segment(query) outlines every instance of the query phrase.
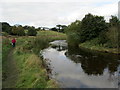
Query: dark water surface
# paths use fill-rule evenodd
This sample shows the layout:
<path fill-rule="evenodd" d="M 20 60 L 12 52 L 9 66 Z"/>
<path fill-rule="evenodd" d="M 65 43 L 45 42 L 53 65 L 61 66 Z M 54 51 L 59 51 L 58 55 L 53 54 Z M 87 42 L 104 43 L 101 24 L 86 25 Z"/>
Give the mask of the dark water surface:
<path fill-rule="evenodd" d="M 82 49 L 75 47 L 68 47 L 66 42 L 64 41 L 66 40 L 60 40 L 50 43 L 53 45 L 48 48 L 43 50 L 42 53 L 43 57 L 50 63 L 50 67 L 52 70 L 52 78 L 56 79 L 60 84 L 60 87 L 69 88 L 118 88 L 118 75 L 119 63 L 118 56 L 116 55 L 105 53 L 101 53 L 99 52 Z"/>

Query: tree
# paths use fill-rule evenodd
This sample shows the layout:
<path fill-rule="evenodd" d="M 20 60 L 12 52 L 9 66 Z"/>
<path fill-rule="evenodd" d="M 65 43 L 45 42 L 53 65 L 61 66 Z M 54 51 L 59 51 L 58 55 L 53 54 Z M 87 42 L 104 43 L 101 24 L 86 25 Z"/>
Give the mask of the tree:
<path fill-rule="evenodd" d="M 65 29 L 68 27 L 65 25 L 61 25 L 61 30 L 59 31 L 65 33 Z"/>
<path fill-rule="evenodd" d="M 60 31 L 61 27 L 61 25 L 56 25 L 57 28 L 58 26 L 58 33 Z"/>
<path fill-rule="evenodd" d="M 120 32 L 120 28 L 119 30 L 120 23 L 119 19 L 115 16 L 111 16 L 111 19 L 109 21 L 109 28 L 107 33 L 106 33 L 108 40 L 108 46 L 110 47 L 114 47 L 115 48 L 120 47 L 120 37 L 119 36 Z"/>
<path fill-rule="evenodd" d="M 74 22 L 72 22 L 69 26 L 68 24 L 68 28 L 67 26 L 65 32 L 69 34 L 70 33 L 72 32 L 73 34 L 73 32 L 78 33 L 80 33 L 81 29 L 80 31 L 81 27 L 81 21 L 77 20 Z"/>
<path fill-rule="evenodd" d="M 18 36 L 25 36 L 25 32 L 23 27 L 22 26 L 18 26 L 17 29 L 18 30 L 17 33 Z"/>
<path fill-rule="evenodd" d="M 27 35 L 32 36 L 36 36 L 37 34 L 37 32 L 34 27 L 29 27 Z"/>
<path fill-rule="evenodd" d="M 68 37 L 67 40 L 69 45 L 72 46 L 78 46 L 78 45 L 80 42 L 80 36 L 79 35 L 81 31 L 81 21 L 77 20 L 76 21 L 72 23 L 69 25 L 68 26 L 65 31 Z"/>
<path fill-rule="evenodd" d="M 12 35 L 17 35 L 18 33 L 17 27 L 16 26 L 12 26 Z"/>
<path fill-rule="evenodd" d="M 31 27 L 27 25 L 26 24 L 23 28 L 27 30 Z"/>
<path fill-rule="evenodd" d="M 50 30 L 54 31 L 58 31 L 56 27 L 51 28 Z"/>
<path fill-rule="evenodd" d="M 41 27 L 39 27 L 35 29 L 37 30 L 35 31 L 40 31 L 41 29 Z"/>
<path fill-rule="evenodd" d="M 120 22 L 118 18 L 116 17 L 118 16 L 111 16 L 111 19 L 109 20 L 110 24 L 110 27 L 114 26 L 118 26 L 118 25 Z"/>
<path fill-rule="evenodd" d="M 107 30 L 107 25 L 104 19 L 104 17 L 100 16 L 95 16 L 91 14 L 87 14 L 87 16 L 86 14 L 81 23 L 81 33 L 80 34 L 81 38 L 81 42 L 85 42 L 86 40 L 90 40 L 97 37 L 98 35 L 99 37 L 99 34 L 103 31 Z"/>
<path fill-rule="evenodd" d="M 2 22 L 2 31 L 4 32 L 8 32 L 6 33 L 11 34 L 12 29 L 10 25 L 6 22 Z"/>
<path fill-rule="evenodd" d="M 25 34 L 24 28 L 20 25 L 21 26 L 13 26 L 12 29 L 12 35 L 24 36 Z"/>

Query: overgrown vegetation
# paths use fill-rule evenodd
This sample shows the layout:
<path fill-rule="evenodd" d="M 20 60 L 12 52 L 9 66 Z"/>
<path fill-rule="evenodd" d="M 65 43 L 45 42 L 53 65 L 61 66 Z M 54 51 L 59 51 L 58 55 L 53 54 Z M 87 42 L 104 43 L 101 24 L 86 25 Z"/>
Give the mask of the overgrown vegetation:
<path fill-rule="evenodd" d="M 107 44 L 108 43 L 104 44 L 99 43 L 99 38 L 95 38 L 95 39 L 90 40 L 83 43 L 79 44 L 79 47 L 85 48 L 93 50 L 95 50 L 103 52 L 117 53 L 118 53 L 118 48 L 110 48 L 111 45 Z M 109 46 L 109 47 L 108 48 L 108 46 Z M 119 53 L 120 53 L 120 52 L 119 51 Z"/>
<path fill-rule="evenodd" d="M 53 88 L 57 87 L 57 85 L 55 81 L 53 80 L 48 79 L 47 71 L 46 70 L 44 66 L 43 65 L 42 58 L 38 57 L 38 55 L 34 54 L 35 53 L 31 51 L 33 47 L 32 47 L 30 43 L 31 43 L 35 40 L 33 38 L 35 37 L 27 38 L 26 36 L 26 39 L 18 38 L 18 45 L 20 45 L 16 47 L 14 51 L 14 56 L 17 63 L 18 68 L 20 73 L 18 81 L 16 85 L 16 88 L 50 88 L 51 86 L 51 88 L 55 87 Z M 21 43 L 23 44 L 20 44 Z"/>
<path fill-rule="evenodd" d="M 38 31 L 38 35 L 36 36 L 22 36 L 15 38 L 17 39 L 16 48 L 14 49 L 13 56 L 15 61 L 17 65 L 17 67 L 19 71 L 19 75 L 18 80 L 16 84 L 16 88 L 54 88 L 58 87 L 57 83 L 53 79 L 49 79 L 47 71 L 44 65 L 45 63 L 43 59 L 39 53 L 40 51 L 48 46 L 50 41 L 62 39 L 66 39 L 66 35 L 64 34 L 52 31 Z M 4 42 L 8 43 L 11 41 L 5 39 Z M 6 52 L 2 53 L 7 56 L 9 54 Z M 11 47 L 10 43 L 9 45 L 9 49 Z M 5 63 L 2 64 L 6 65 Z M 9 50 L 8 48 L 7 52 Z M 3 68 L 5 69 L 4 66 Z M 12 35 L 11 37 L 13 37 Z"/>
<path fill-rule="evenodd" d="M 16 58 L 17 62 L 18 65 L 21 73 L 19 79 L 18 83 L 17 83 L 16 87 L 29 88 L 53 88 L 58 87 L 55 81 L 53 80 L 49 80 L 48 77 L 47 72 L 44 66 L 44 62 L 41 57 L 38 57 L 40 50 L 41 50 L 48 46 L 49 42 L 57 39 L 66 39 L 66 36 L 63 34 L 51 31 L 39 31 L 40 37 L 39 35 L 36 37 L 28 37 L 30 38 L 26 37 L 27 38 L 23 37 L 18 38 L 18 44 L 19 46 L 15 49 L 14 56 Z M 21 43 L 23 44 L 20 44 Z"/>
<path fill-rule="evenodd" d="M 89 48 L 90 48 L 96 45 L 96 47 L 101 46 L 99 47 L 108 48 L 112 48 L 116 50 L 120 47 L 120 41 L 118 40 L 119 36 L 120 29 L 119 31 L 120 22 L 119 19 L 115 16 L 111 16 L 111 20 L 110 18 L 109 23 L 105 22 L 104 17 L 102 16 L 98 16 L 90 14 L 87 14 L 82 20 L 82 21 L 77 20 L 69 25 L 68 26 L 66 30 L 66 33 L 68 37 L 67 42 L 68 40 L 69 45 L 75 46 L 79 46 L 78 45 L 83 47 L 87 46 L 88 43 Z M 82 45 L 79 45 L 80 44 Z"/>

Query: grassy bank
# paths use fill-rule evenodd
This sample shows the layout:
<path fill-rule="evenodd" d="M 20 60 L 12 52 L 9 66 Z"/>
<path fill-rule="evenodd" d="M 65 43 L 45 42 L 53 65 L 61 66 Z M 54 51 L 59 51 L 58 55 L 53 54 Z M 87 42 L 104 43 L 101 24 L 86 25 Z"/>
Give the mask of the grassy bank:
<path fill-rule="evenodd" d="M 44 67 L 44 63 L 45 63 L 43 59 L 41 59 L 43 58 L 38 56 L 40 51 L 41 50 L 49 46 L 49 42 L 54 40 L 65 39 L 66 39 L 66 35 L 64 34 L 51 31 L 39 31 L 39 34 L 36 36 L 31 36 L 17 37 L 17 40 L 16 47 L 13 52 L 14 61 L 16 62 L 17 68 L 19 72 L 19 76 L 15 86 L 17 88 L 54 88 L 58 87 L 58 86 L 55 80 L 49 79 L 48 76 L 46 68 Z M 2 53 L 7 56 L 8 52 L 6 52 Z M 4 65 L 6 65 L 5 62 Z M 11 41 L 6 41 L 9 42 Z M 7 49 L 7 47 L 5 48 Z M 8 51 L 9 49 L 7 50 Z"/>
<path fill-rule="evenodd" d="M 83 43 L 79 44 L 79 47 L 88 49 L 93 50 L 104 52 L 113 53 L 117 54 L 120 53 L 119 51 L 118 53 L 118 48 L 110 48 L 105 45 L 107 44 L 98 44 L 97 39 L 97 38 L 89 41 L 87 41 Z"/>
<path fill-rule="evenodd" d="M 43 65 L 42 59 L 28 49 L 22 49 L 25 47 L 21 46 L 18 46 L 20 47 L 16 47 L 16 49 L 14 51 L 14 57 L 17 63 L 18 68 L 20 73 L 18 81 L 16 85 L 16 88 L 53 88 L 57 87 L 57 85 L 54 80 L 49 80 L 48 77 L 47 72 L 44 66 Z"/>

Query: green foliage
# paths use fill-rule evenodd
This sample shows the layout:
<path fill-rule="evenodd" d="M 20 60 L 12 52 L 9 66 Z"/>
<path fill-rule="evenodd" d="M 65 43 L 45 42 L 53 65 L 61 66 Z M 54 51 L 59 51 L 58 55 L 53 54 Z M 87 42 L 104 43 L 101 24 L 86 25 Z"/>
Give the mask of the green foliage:
<path fill-rule="evenodd" d="M 17 63 L 18 68 L 20 71 L 19 79 L 18 80 L 16 84 L 16 88 L 45 88 L 49 86 L 51 84 L 48 84 L 49 82 L 47 75 L 47 73 L 42 64 L 42 60 L 36 55 L 32 53 L 24 53 L 24 49 L 21 54 L 17 55 L 16 50 L 14 56 Z M 54 85 L 51 85 L 52 89 L 54 87 L 58 87 L 57 86 L 54 81 Z M 17 50 L 19 50 L 18 48 Z"/>
<path fill-rule="evenodd" d="M 81 30 L 82 30 L 80 34 L 81 38 L 81 42 L 83 42 L 87 40 L 90 40 L 97 37 L 101 32 L 102 31 L 108 30 L 107 29 L 107 25 L 104 19 L 104 17 L 100 16 L 95 16 L 91 14 L 87 14 L 87 16 L 86 14 L 81 23 L 82 25 L 81 26 Z"/>
<path fill-rule="evenodd" d="M 7 33 L 11 34 L 11 30 L 12 30 L 10 25 L 6 22 L 2 22 L 2 30 L 3 32 L 7 32 Z"/>
<path fill-rule="evenodd" d="M 11 46 L 10 43 L 9 39 L 8 38 L 4 38 L 2 41 L 2 46 L 3 44 L 2 51 L 2 57 L 3 63 L 6 59 L 6 57 L 9 51 Z"/>
<path fill-rule="evenodd" d="M 48 46 L 49 42 L 49 38 L 44 36 L 45 37 L 38 36 L 37 38 L 36 36 L 36 40 L 35 38 L 32 44 L 33 48 L 33 50 L 36 54 L 40 53 L 38 52 Z"/>
<path fill-rule="evenodd" d="M 100 16 L 95 16 L 91 14 L 87 14 L 87 16 L 86 14 L 82 21 L 77 20 L 69 25 L 67 29 L 66 28 L 66 32 L 68 36 L 68 42 L 71 42 L 71 44 L 77 44 L 82 43 L 88 40 L 90 40 L 99 36 L 100 37 L 101 37 L 101 34 L 104 34 L 100 32 L 108 30 L 107 29 L 107 25 L 104 19 L 104 17 Z M 106 41 L 107 40 L 101 41 L 106 37 L 102 37 L 102 38 L 99 38 L 101 43 L 105 43 Z"/>
<path fill-rule="evenodd" d="M 10 42 L 8 38 L 3 38 L 2 41 L 2 77 L 3 81 L 5 78 L 6 70 L 7 56 L 12 46 L 11 47 Z"/>
<path fill-rule="evenodd" d="M 81 31 L 81 22 L 78 20 L 74 21 L 76 22 L 70 23 L 72 24 L 68 26 L 65 31 L 68 37 L 67 36 L 67 40 L 69 44 L 70 45 L 75 46 L 79 44 L 80 42 L 80 36 L 79 35 Z"/>
<path fill-rule="evenodd" d="M 12 29 L 12 34 L 15 35 L 21 36 L 25 36 L 25 32 L 23 27 L 21 26 L 13 26 Z"/>
<path fill-rule="evenodd" d="M 38 34 L 34 40 L 32 44 L 33 48 L 33 50 L 37 55 L 39 52 L 39 51 L 47 47 L 48 47 L 49 43 L 50 42 L 56 40 L 65 40 L 66 39 L 66 35 L 65 34 L 52 31 L 38 31 Z"/>
<path fill-rule="evenodd" d="M 37 34 L 37 32 L 34 27 L 30 27 L 28 30 L 28 31 L 27 35 L 32 36 L 36 36 Z"/>
<path fill-rule="evenodd" d="M 23 28 L 24 27 L 19 26 L 18 29 L 18 36 L 25 36 L 25 32 Z"/>
<path fill-rule="evenodd" d="M 80 33 L 81 31 L 81 21 L 77 20 L 76 21 L 72 23 L 69 25 L 68 26 L 65 31 L 67 34 L 74 32 L 76 33 Z"/>
<path fill-rule="evenodd" d="M 40 53 L 38 52 L 35 55 L 34 53 L 36 52 L 33 52 L 35 48 L 38 51 L 39 51 L 44 48 L 48 45 L 48 41 L 46 41 L 50 38 L 46 37 L 42 37 L 38 36 L 39 37 L 29 36 L 23 36 L 25 37 L 21 37 L 17 38 L 17 45 L 15 49 L 14 50 L 14 58 L 18 67 L 17 67 L 19 71 L 19 76 L 18 80 L 16 84 L 16 88 L 51 88 L 49 87 L 53 88 L 58 87 L 55 81 L 51 79 L 49 81 L 48 77 L 47 72 L 44 66 L 43 67 L 43 62 L 42 58 L 37 56 Z"/>
<path fill-rule="evenodd" d="M 79 42 L 79 35 L 76 33 L 69 33 L 67 39 L 69 45 L 72 46 L 78 46 Z"/>
<path fill-rule="evenodd" d="M 18 33 L 17 28 L 18 27 L 14 26 L 12 28 L 12 33 L 13 35 L 17 35 Z"/>
<path fill-rule="evenodd" d="M 69 45 L 76 45 L 80 43 L 83 43 L 87 41 L 92 43 L 94 43 L 89 45 L 94 45 L 92 44 L 103 46 L 110 48 L 115 48 L 120 47 L 119 35 L 120 31 L 119 26 L 120 28 L 120 23 L 119 19 L 115 16 L 112 16 L 109 23 L 106 23 L 104 19 L 104 17 L 100 16 L 96 16 L 91 14 L 87 14 L 82 20 L 82 21 L 77 20 L 69 25 L 66 30 L 66 35 L 67 33 L 68 38 L 67 40 Z M 94 41 L 91 41 L 92 40 Z M 95 43 L 94 42 L 95 40 Z"/>
<path fill-rule="evenodd" d="M 118 48 L 111 48 L 107 46 L 111 46 L 107 43 L 103 44 L 99 44 L 99 38 L 94 38 L 94 39 L 87 41 L 83 43 L 79 44 L 79 47 L 88 49 L 93 50 L 105 52 L 116 53 L 118 53 Z"/>
<path fill-rule="evenodd" d="M 118 28 L 116 27 L 110 27 L 108 32 L 106 34 L 108 38 L 107 44 L 108 42 L 108 47 L 115 48 L 119 47 L 118 46 Z"/>
<path fill-rule="evenodd" d="M 117 26 L 120 24 L 120 22 L 118 18 L 116 17 L 118 16 L 111 16 L 111 19 L 109 20 L 110 24 L 109 22 L 110 26 L 110 27 Z"/>
<path fill-rule="evenodd" d="M 111 19 L 109 21 L 109 28 L 106 34 L 106 35 L 108 39 L 107 43 L 107 47 L 114 48 L 118 48 L 120 46 L 120 42 L 119 38 L 120 28 L 119 30 L 120 23 L 119 19 L 115 16 L 111 16 Z"/>
<path fill-rule="evenodd" d="M 96 43 L 101 44 L 102 44 L 102 45 L 106 43 L 108 40 L 107 34 L 106 36 L 107 31 L 103 31 L 99 34 L 98 39 L 100 40 Z"/>

